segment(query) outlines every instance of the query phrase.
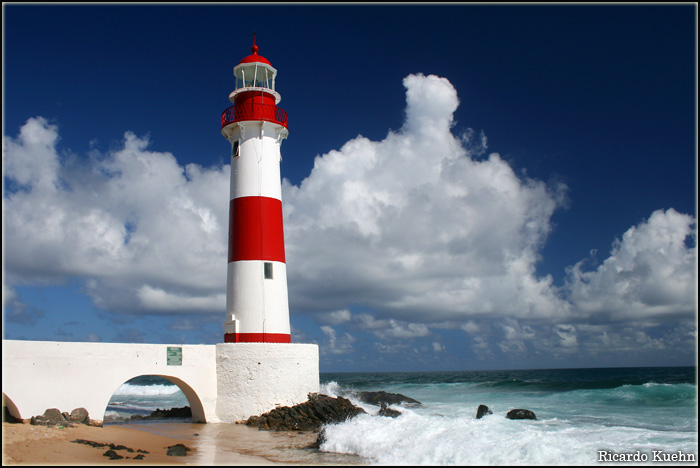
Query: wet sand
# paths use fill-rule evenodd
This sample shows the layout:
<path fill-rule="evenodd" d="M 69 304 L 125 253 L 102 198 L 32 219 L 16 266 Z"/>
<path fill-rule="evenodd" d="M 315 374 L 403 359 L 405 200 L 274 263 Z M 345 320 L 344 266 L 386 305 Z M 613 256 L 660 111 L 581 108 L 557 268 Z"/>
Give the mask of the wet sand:
<path fill-rule="evenodd" d="M 366 463 L 358 455 L 327 452 L 322 452 L 309 446 L 317 441 L 318 434 L 310 431 L 272 431 L 262 430 L 242 424 L 222 423 L 197 424 L 184 422 L 174 423 L 161 420 L 139 424 L 128 423 L 128 427 L 158 435 L 184 441 L 185 446 L 196 448 L 197 452 L 187 463 L 198 465 L 215 466 L 223 466 L 235 464 L 242 464 L 241 457 L 251 457 L 244 464 L 312 465 L 362 465 Z"/>
<path fill-rule="evenodd" d="M 214 454 L 208 452 L 207 448 L 199 447 L 194 435 L 186 438 L 179 438 L 155 433 L 132 426 L 118 425 L 106 425 L 102 427 L 92 427 L 83 425 L 62 428 L 3 422 L 2 427 L 3 450 L 1 462 L 5 465 L 139 465 L 207 465 L 214 461 Z M 238 453 L 232 450 L 227 450 L 224 457 L 216 461 L 234 465 L 261 465 L 274 463 L 262 457 Z M 123 445 L 135 451 L 131 453 L 124 449 L 114 451 L 125 458 L 112 460 L 103 455 L 110 447 L 98 447 L 70 442 L 79 439 L 108 444 Z M 192 449 L 186 456 L 166 456 L 167 448 L 180 443 Z M 141 460 L 132 458 L 138 455 L 137 449 L 148 451 Z M 200 428 L 208 425 L 199 425 Z"/>

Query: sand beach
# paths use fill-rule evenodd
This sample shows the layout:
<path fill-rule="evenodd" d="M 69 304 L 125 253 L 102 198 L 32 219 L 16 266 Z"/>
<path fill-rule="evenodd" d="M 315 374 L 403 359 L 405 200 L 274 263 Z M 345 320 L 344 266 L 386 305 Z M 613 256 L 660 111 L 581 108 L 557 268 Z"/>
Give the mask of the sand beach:
<path fill-rule="evenodd" d="M 94 427 L 83 425 L 63 428 L 31 425 L 27 423 L 2 423 L 2 461 L 3 465 L 168 465 L 207 465 L 214 461 L 211 454 L 189 438 L 178 438 L 161 435 L 129 426 L 121 425 L 106 425 L 102 427 Z M 258 456 L 241 454 L 231 450 L 226 450 L 225 459 L 215 461 L 233 465 L 269 465 L 275 463 Z M 110 447 L 96 447 L 71 441 L 82 439 L 99 443 L 121 445 L 135 450 L 131 452 L 124 449 L 114 451 L 125 458 L 112 460 L 103 455 Z M 166 456 L 167 448 L 177 444 L 182 444 L 191 449 L 185 456 Z M 139 454 L 138 450 L 146 451 L 142 459 L 133 459 Z M 239 431 L 241 435 L 245 437 L 245 431 Z"/>

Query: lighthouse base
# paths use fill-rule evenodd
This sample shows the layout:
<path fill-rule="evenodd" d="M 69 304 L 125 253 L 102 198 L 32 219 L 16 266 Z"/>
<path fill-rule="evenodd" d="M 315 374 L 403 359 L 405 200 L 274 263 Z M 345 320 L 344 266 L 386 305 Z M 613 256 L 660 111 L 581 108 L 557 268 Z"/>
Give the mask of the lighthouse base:
<path fill-rule="evenodd" d="M 269 343 L 221 343 L 216 345 L 216 366 L 217 388 L 216 415 L 220 422 L 233 422 L 264 413 L 278 406 L 291 406 L 307 401 L 309 393 L 319 393 L 319 356 L 318 345 L 312 344 Z"/>

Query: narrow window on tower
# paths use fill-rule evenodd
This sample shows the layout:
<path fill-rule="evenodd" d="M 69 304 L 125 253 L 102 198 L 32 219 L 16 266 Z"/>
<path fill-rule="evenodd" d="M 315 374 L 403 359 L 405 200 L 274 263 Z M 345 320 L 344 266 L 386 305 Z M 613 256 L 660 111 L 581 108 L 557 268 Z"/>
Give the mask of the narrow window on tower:
<path fill-rule="evenodd" d="M 234 142 L 232 146 L 232 157 L 236 157 L 239 156 L 239 142 L 238 140 Z"/>
<path fill-rule="evenodd" d="M 273 264 L 269 262 L 265 262 L 264 265 L 264 275 L 265 279 L 273 279 Z"/>

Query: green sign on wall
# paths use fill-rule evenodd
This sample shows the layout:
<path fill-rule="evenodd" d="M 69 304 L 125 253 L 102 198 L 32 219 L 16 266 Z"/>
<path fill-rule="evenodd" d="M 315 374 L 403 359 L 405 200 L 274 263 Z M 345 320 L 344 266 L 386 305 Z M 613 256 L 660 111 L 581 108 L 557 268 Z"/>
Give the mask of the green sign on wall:
<path fill-rule="evenodd" d="M 167 365 L 182 365 L 182 347 L 167 347 Z"/>

